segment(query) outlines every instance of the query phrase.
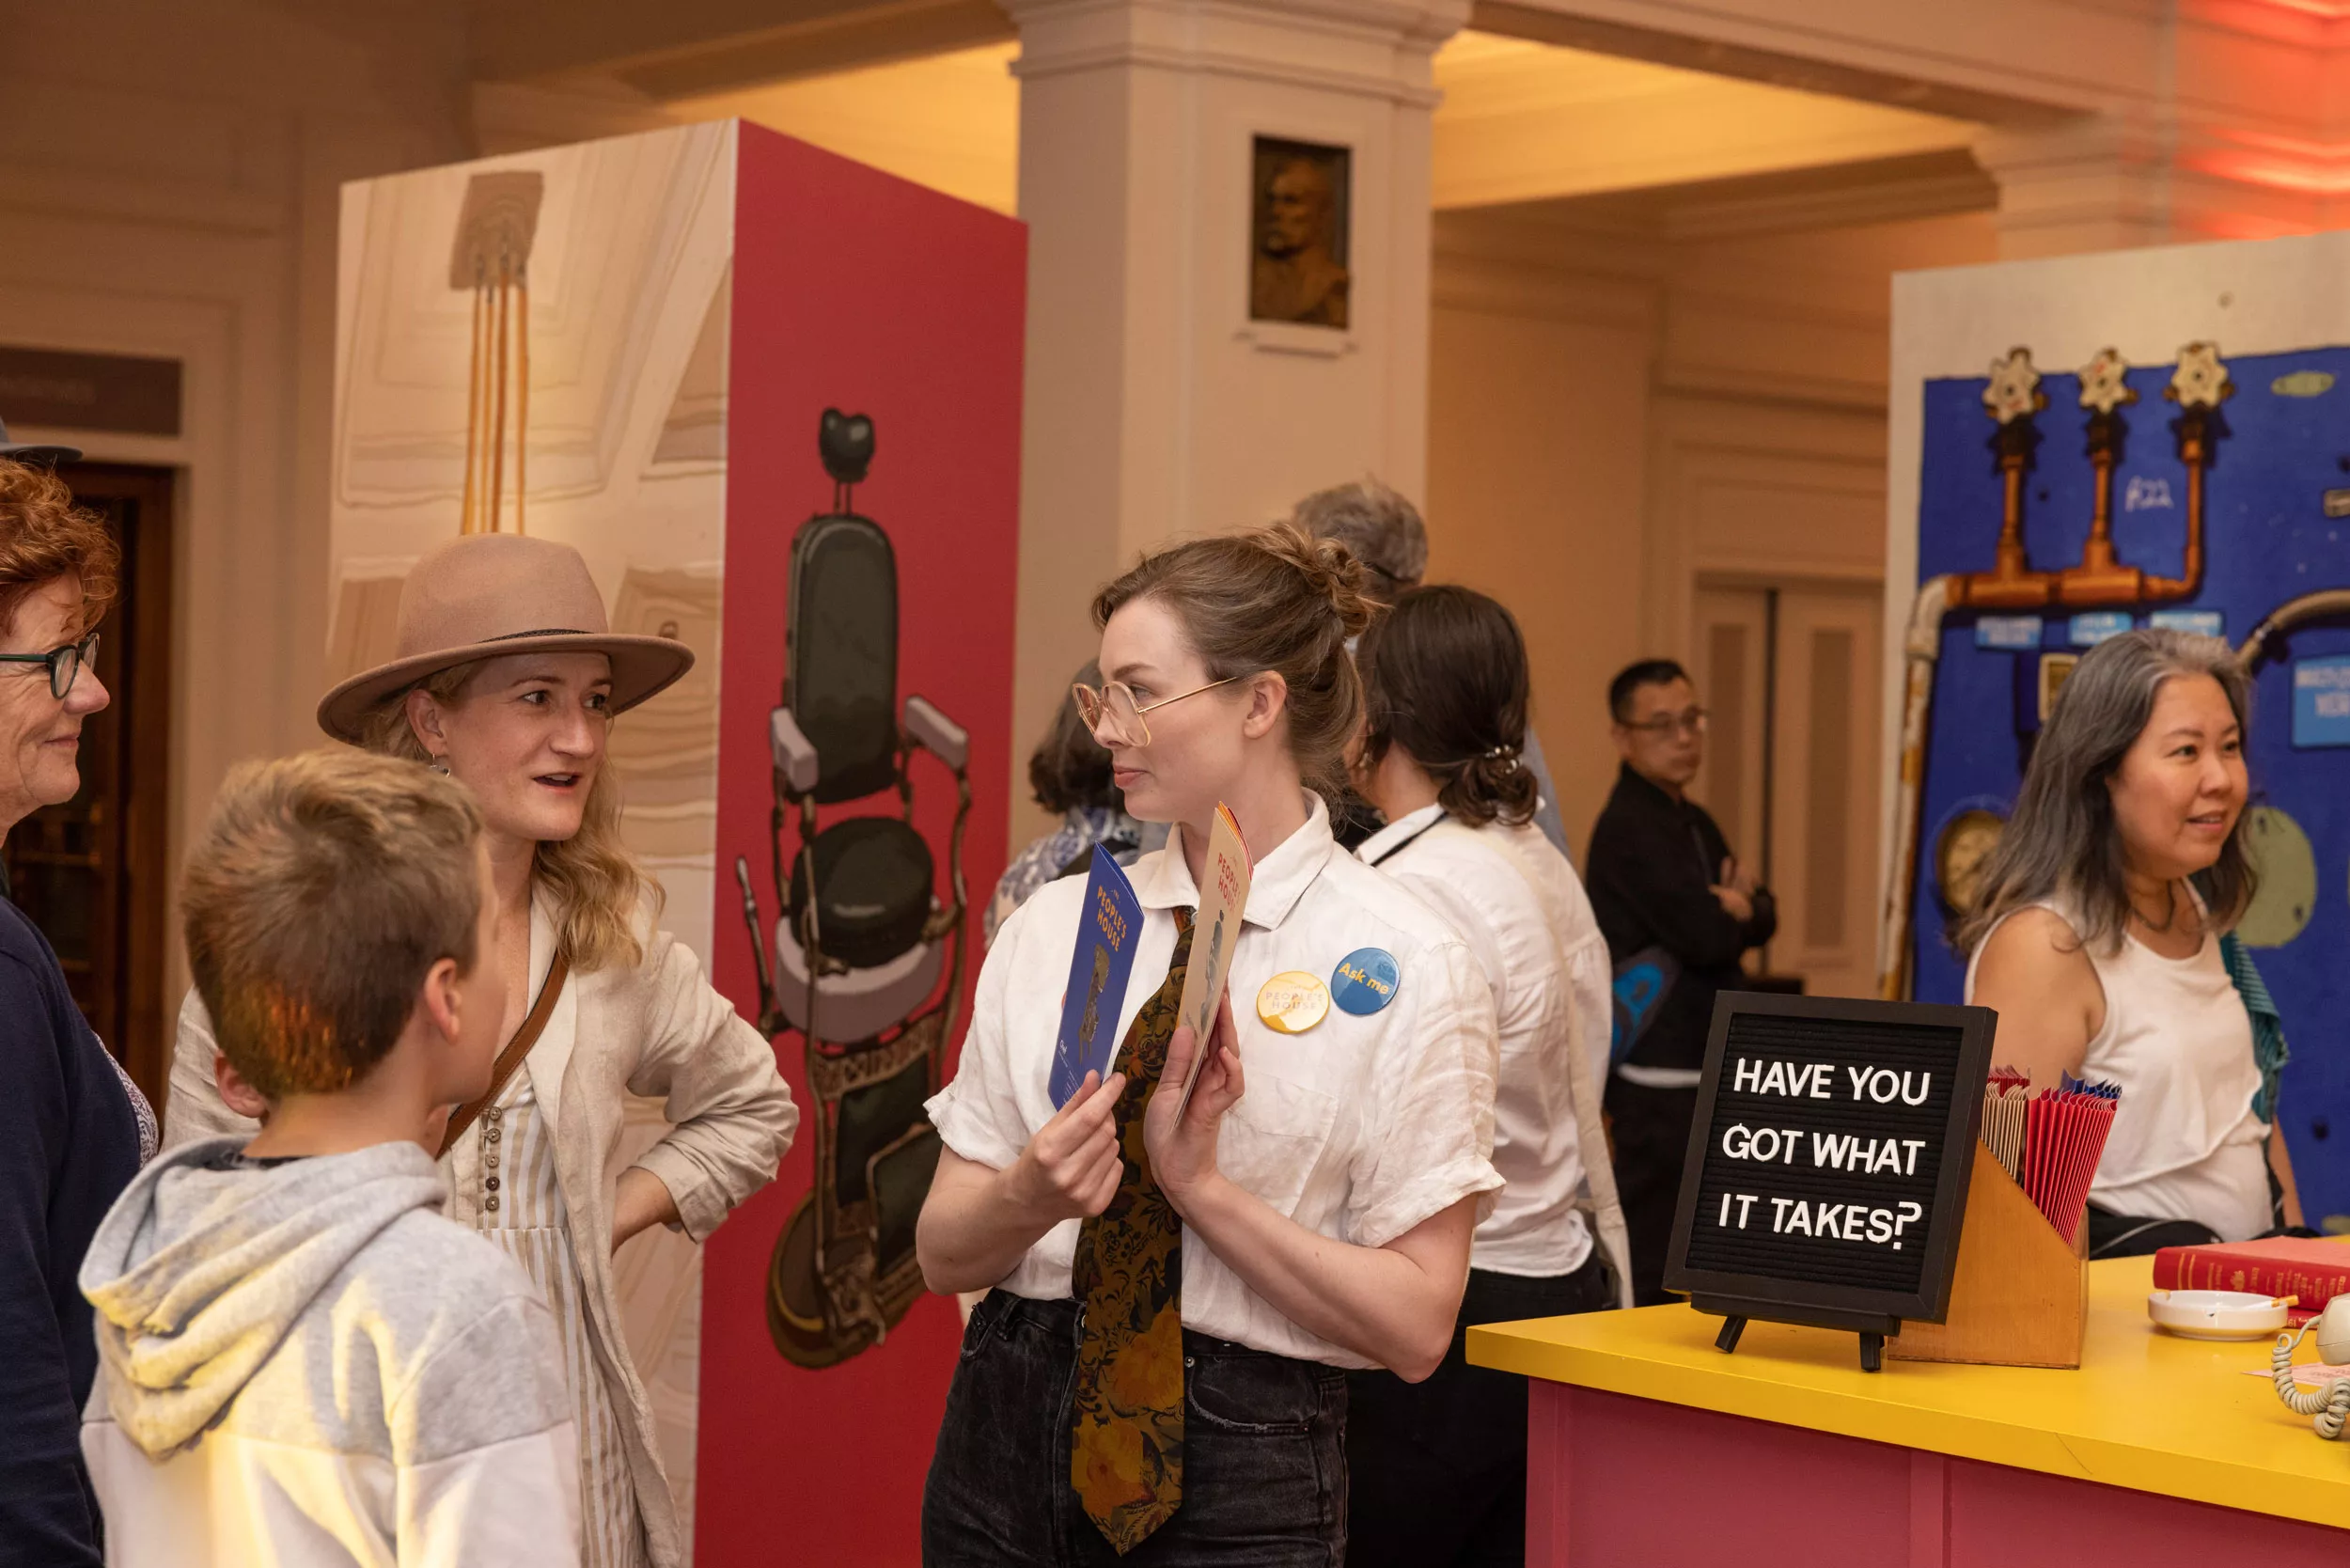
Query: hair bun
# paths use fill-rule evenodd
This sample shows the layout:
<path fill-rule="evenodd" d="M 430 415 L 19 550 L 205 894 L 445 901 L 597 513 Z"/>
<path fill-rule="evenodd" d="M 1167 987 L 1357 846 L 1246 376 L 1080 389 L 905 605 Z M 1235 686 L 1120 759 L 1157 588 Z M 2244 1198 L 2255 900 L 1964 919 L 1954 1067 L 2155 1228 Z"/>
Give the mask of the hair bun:
<path fill-rule="evenodd" d="M 1096 626 L 1106 628 L 1122 607 L 1145 598 L 1158 600 L 1173 612 L 1210 682 L 1274 673 L 1287 685 L 1284 742 L 1304 783 L 1336 802 L 1345 790 L 1345 753 L 1362 717 L 1362 687 L 1348 640 L 1370 629 L 1376 606 L 1362 591 L 1367 569 L 1341 544 L 1314 539 L 1292 522 L 1191 539 L 1152 554 L 1096 595 L 1091 610 Z"/>
<path fill-rule="evenodd" d="M 1346 546 L 1336 539 L 1312 536 L 1294 523 L 1286 521 L 1261 529 L 1252 539 L 1255 543 L 1301 572 L 1312 592 L 1326 601 L 1339 619 L 1344 635 L 1351 639 L 1362 634 L 1380 606 L 1366 594 L 1367 568 Z"/>
<path fill-rule="evenodd" d="M 1465 797 L 1480 802 L 1484 815 L 1515 823 L 1530 819 L 1539 803 L 1537 785 L 1530 769 L 1526 767 L 1517 749 L 1511 747 L 1498 747 L 1469 760 L 1458 774 L 1458 788 Z"/>

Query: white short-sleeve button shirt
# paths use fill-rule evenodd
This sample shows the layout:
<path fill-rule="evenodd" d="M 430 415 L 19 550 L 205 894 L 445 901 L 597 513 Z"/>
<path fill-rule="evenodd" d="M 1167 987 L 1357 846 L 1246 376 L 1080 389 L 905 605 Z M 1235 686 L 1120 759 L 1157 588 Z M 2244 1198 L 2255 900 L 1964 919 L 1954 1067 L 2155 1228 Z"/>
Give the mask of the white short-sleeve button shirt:
<path fill-rule="evenodd" d="M 1497 1045 L 1488 982 L 1461 936 L 1398 883 L 1338 850 L 1318 796 L 1306 824 L 1257 862 L 1229 980 L 1246 1090 L 1221 1125 L 1217 1158 L 1226 1176 L 1308 1231 L 1354 1245 L 1383 1247 L 1468 1196 L 1494 1192 L 1503 1182 L 1492 1164 Z M 1009 1166 L 1053 1113 L 1047 1080 L 1080 916 L 1085 879 L 1068 876 L 1043 887 L 1004 925 L 985 961 L 956 1077 L 927 1107 L 948 1148 L 994 1169 Z M 1372 1364 L 1299 1327 L 1257 1294 L 1192 1231 L 1184 1234 L 1182 1313 L 1186 1328 L 1266 1352 L 1348 1368 Z M 1327 980 L 1340 960 L 1363 947 L 1387 950 L 1401 972 L 1395 997 L 1378 1012 L 1358 1016 L 1333 1006 L 1320 1026 L 1288 1036 L 1260 1023 L 1254 999 L 1275 975 L 1299 969 Z M 1176 938 L 1174 909 L 1198 902 L 1177 831 L 1165 850 L 1142 856 L 1129 872 L 1145 916 L 1119 1027 L 1120 1039 L 1167 972 Z M 1050 1230 L 996 1287 L 1034 1299 L 1070 1296 L 1078 1220 Z"/>
<path fill-rule="evenodd" d="M 1402 883 L 1446 918 L 1466 941 L 1493 995 L 1499 1043 L 1495 1164 L 1507 1182 L 1499 1200 L 1476 1232 L 1471 1263 L 1479 1269 L 1534 1278 L 1569 1274 L 1583 1264 L 1592 1247 L 1591 1231 L 1574 1203 L 1584 1178 L 1574 1097 L 1602 1095 L 1612 1017 L 1612 970 L 1606 942 L 1574 870 L 1534 825 L 1494 823 L 1474 829 L 1448 820 L 1442 807 L 1432 805 L 1397 820 L 1359 846 L 1360 858 Z M 1582 1029 L 1588 1081 L 1574 1083 L 1568 1031 Z"/>

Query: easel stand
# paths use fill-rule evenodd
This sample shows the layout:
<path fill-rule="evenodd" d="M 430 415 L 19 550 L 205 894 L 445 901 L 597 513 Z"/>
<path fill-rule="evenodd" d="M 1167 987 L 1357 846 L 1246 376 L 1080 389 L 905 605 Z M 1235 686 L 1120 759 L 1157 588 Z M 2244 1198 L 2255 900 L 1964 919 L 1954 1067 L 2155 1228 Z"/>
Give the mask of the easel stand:
<path fill-rule="evenodd" d="M 1843 1311 L 1761 1299 L 1693 1294 L 1689 1304 L 1699 1311 L 1723 1315 L 1726 1320 L 1715 1342 L 1725 1354 L 1734 1352 L 1748 1318 L 1853 1332 L 1859 1337 L 1859 1359 L 1863 1372 L 1880 1372 L 1883 1353 L 1890 1348 L 1890 1337 L 1902 1332 L 1900 1319 L 1879 1314 Z"/>
<path fill-rule="evenodd" d="M 2067 1243 L 1994 1157 L 1980 1148 L 1976 1151 L 1949 1308 L 1943 1324 L 1909 1323 L 1884 1349 L 1898 1359 L 2060 1368 L 2079 1367 L 2087 1311 L 2086 1215 L 2074 1243 Z"/>

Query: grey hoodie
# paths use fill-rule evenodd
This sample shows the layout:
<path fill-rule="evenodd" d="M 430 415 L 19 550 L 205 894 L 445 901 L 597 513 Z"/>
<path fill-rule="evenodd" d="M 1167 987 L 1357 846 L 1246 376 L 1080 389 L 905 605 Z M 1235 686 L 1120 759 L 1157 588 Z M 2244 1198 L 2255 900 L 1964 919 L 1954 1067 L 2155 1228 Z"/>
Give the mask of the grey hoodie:
<path fill-rule="evenodd" d="M 446 1187 L 431 1156 L 406 1141 L 263 1167 L 240 1160 L 241 1137 L 193 1142 L 156 1160 L 129 1186 L 97 1231 L 79 1280 L 96 1310 L 101 1371 L 85 1419 L 83 1445 L 107 1519 L 109 1562 L 126 1565 L 469 1562 L 576 1564 L 578 1529 L 574 1440 L 553 1320 L 521 1269 L 493 1246 L 439 1216 Z"/>

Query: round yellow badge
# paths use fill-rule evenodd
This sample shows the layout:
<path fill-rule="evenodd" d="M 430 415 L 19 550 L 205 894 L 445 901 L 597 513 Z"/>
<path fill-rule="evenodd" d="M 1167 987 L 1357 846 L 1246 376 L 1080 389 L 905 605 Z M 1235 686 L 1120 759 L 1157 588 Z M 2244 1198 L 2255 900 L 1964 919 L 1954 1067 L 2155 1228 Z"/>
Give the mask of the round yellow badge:
<path fill-rule="evenodd" d="M 1300 1035 L 1320 1024 L 1328 1011 L 1331 998 L 1327 985 L 1314 975 L 1301 971 L 1290 971 L 1276 975 L 1261 987 L 1257 999 L 1257 1011 L 1261 1022 L 1278 1032 Z"/>

